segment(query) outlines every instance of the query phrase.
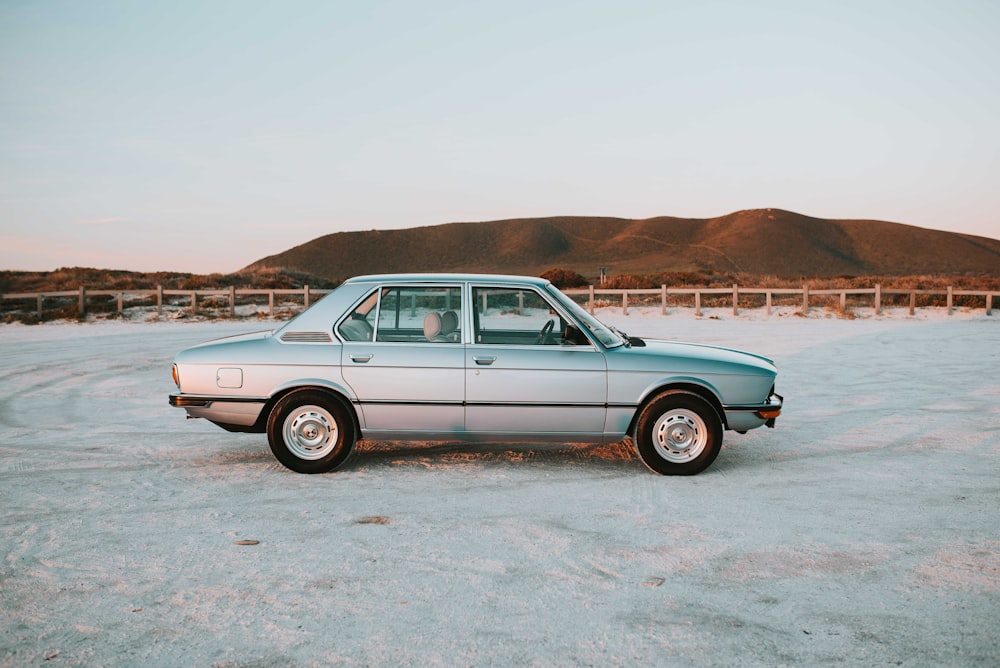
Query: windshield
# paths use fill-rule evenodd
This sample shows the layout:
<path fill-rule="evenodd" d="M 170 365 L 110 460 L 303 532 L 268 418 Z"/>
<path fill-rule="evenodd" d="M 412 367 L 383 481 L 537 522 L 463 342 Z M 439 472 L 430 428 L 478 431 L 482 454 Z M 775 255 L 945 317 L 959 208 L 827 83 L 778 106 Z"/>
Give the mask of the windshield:
<path fill-rule="evenodd" d="M 618 347 L 625 344 L 624 339 L 607 326 L 599 321 L 580 305 L 550 284 L 546 286 L 548 290 L 579 322 L 583 326 L 603 345 L 608 348 Z"/>

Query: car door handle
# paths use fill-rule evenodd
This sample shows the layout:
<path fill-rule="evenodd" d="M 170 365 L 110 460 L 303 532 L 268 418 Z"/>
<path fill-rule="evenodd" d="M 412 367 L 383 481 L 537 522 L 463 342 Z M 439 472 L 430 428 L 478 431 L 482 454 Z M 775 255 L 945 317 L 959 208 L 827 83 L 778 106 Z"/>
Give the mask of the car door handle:
<path fill-rule="evenodd" d="M 484 356 L 480 357 L 478 356 L 474 356 L 473 359 L 477 365 L 484 366 L 493 364 L 496 360 L 496 356 Z"/>
<path fill-rule="evenodd" d="M 373 354 L 351 354 L 350 356 L 352 361 L 356 363 L 367 363 L 373 358 Z"/>

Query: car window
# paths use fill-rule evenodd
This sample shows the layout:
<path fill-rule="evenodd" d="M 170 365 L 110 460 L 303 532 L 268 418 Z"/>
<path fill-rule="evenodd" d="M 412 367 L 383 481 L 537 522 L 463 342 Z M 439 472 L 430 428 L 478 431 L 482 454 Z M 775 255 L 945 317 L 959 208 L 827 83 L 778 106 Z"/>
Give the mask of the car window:
<path fill-rule="evenodd" d="M 577 318 L 579 322 L 605 346 L 611 348 L 622 346 L 625 342 L 623 337 L 617 334 L 589 313 L 573 300 L 550 284 L 547 289 L 567 310 Z"/>
<path fill-rule="evenodd" d="M 475 332 L 475 342 L 482 344 L 544 345 L 577 345 L 581 340 L 564 340 L 563 335 L 566 330 L 566 322 L 547 300 L 534 290 L 523 288 L 478 287 L 473 289 Z"/>
<path fill-rule="evenodd" d="M 425 287 L 399 286 L 384 288 L 380 295 L 375 323 L 375 340 L 381 342 L 444 343 L 456 343 L 462 341 L 462 304 L 460 287 Z"/>
<path fill-rule="evenodd" d="M 374 333 L 374 315 L 379 295 L 378 291 L 374 291 L 363 299 L 340 324 L 337 329 L 339 335 L 346 341 L 372 341 Z"/>

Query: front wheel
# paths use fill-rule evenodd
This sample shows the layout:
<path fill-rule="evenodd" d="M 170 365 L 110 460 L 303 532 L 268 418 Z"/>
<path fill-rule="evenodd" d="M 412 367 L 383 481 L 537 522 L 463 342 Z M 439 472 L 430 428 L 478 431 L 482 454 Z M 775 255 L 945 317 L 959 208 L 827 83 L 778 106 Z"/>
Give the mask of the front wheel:
<path fill-rule="evenodd" d="M 664 475 L 694 475 L 706 469 L 716 458 L 721 448 L 723 427 L 717 412 L 712 405 L 698 395 L 684 391 L 669 391 L 656 398 L 644 408 L 638 420 L 635 435 L 635 446 L 638 454 L 649 469 Z"/>
<path fill-rule="evenodd" d="M 351 453 L 356 439 L 354 422 L 345 407 L 333 398 L 321 392 L 305 390 L 291 393 L 279 400 L 270 413 L 267 426 L 269 445 L 276 458 L 285 466 L 294 471 L 307 474 L 328 472 L 340 466 Z"/>

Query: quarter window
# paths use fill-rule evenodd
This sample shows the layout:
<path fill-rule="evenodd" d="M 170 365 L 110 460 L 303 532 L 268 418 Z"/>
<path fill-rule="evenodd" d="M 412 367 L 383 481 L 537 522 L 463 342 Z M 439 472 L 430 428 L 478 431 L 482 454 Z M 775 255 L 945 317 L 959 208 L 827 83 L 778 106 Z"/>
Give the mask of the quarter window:
<path fill-rule="evenodd" d="M 360 303 L 339 326 L 337 330 L 339 335 L 346 341 L 371 341 L 374 334 L 374 313 L 378 302 L 379 292 L 373 292 Z"/>

